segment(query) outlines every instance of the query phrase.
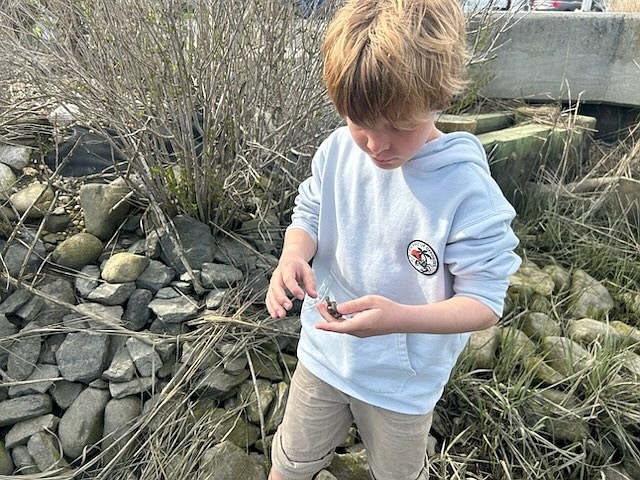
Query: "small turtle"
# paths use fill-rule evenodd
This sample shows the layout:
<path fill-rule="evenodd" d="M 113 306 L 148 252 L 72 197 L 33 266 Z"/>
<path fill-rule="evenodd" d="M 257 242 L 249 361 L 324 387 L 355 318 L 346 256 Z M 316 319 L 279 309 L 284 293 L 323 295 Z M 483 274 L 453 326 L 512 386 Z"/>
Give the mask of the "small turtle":
<path fill-rule="evenodd" d="M 337 304 L 336 302 L 331 300 L 329 296 L 325 297 L 326 298 L 324 299 L 327 304 L 327 312 L 335 318 L 341 318 L 342 316 L 337 310 Z"/>

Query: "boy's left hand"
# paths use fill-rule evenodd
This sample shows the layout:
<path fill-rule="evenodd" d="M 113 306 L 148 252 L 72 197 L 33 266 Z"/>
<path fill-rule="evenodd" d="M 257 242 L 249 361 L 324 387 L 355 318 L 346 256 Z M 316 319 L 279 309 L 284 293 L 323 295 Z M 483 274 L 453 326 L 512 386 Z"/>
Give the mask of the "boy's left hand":
<path fill-rule="evenodd" d="M 342 317 L 338 318 L 333 317 L 327 310 L 327 305 L 326 301 L 319 302 L 316 307 L 326 322 L 320 322 L 316 324 L 316 328 L 327 331 L 350 334 L 361 338 L 392 333 L 399 333 L 398 316 L 401 305 L 385 297 L 374 295 L 367 295 L 354 300 L 338 304 L 337 308 Z"/>

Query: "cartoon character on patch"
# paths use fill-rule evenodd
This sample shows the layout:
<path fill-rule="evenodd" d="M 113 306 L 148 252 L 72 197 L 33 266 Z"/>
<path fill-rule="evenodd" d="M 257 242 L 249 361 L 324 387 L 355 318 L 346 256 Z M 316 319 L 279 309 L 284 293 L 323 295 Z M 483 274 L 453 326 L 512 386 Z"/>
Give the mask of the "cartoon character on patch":
<path fill-rule="evenodd" d="M 415 270 L 424 275 L 432 275 L 436 273 L 439 264 L 438 259 L 433 249 L 426 243 L 420 240 L 413 240 L 407 248 L 407 256 L 409 261 Z"/>

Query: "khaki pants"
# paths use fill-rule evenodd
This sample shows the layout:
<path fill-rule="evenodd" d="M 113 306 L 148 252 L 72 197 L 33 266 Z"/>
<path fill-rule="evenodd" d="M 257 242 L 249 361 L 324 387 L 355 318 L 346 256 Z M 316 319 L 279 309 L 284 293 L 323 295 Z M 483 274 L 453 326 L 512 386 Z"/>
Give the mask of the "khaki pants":
<path fill-rule="evenodd" d="M 409 415 L 394 412 L 370 405 L 346 395 L 314 376 L 299 363 L 293 377 L 284 418 L 274 437 L 272 447 L 272 467 L 288 480 L 296 480 L 312 476 L 330 464 L 335 448 L 345 440 L 349 427 L 355 422 L 366 450 L 371 473 L 375 480 L 426 480 L 428 476 L 427 463 L 427 439 L 432 419 L 432 412 L 424 415 Z"/>

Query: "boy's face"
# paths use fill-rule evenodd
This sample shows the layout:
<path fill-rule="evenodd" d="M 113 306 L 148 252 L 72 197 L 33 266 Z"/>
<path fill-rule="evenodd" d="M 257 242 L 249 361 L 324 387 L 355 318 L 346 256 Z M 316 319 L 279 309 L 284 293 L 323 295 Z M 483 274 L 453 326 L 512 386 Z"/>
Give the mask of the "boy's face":
<path fill-rule="evenodd" d="M 435 126 L 434 115 L 430 115 L 429 119 L 402 129 L 395 128 L 385 120 L 378 121 L 373 127 L 363 127 L 355 124 L 347 117 L 347 125 L 355 142 L 372 160 L 377 167 L 388 170 L 400 167 L 412 159 L 424 144 L 443 135 Z"/>

